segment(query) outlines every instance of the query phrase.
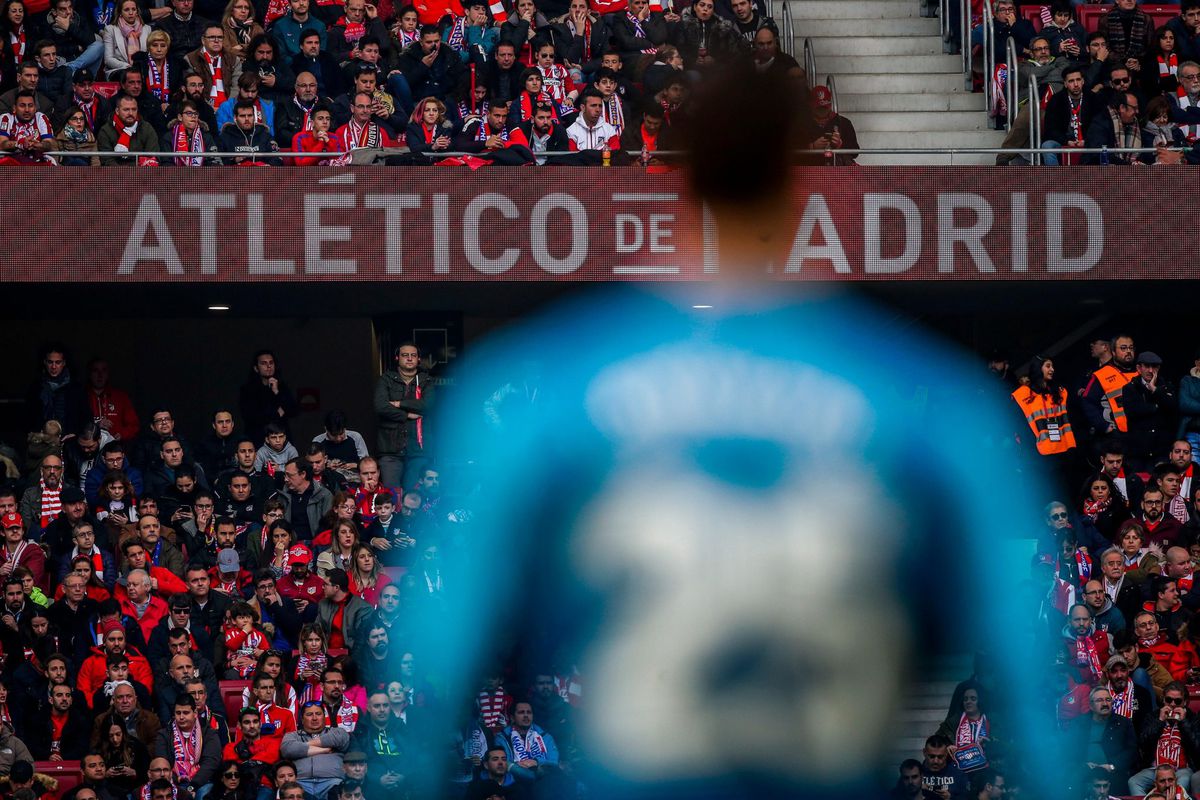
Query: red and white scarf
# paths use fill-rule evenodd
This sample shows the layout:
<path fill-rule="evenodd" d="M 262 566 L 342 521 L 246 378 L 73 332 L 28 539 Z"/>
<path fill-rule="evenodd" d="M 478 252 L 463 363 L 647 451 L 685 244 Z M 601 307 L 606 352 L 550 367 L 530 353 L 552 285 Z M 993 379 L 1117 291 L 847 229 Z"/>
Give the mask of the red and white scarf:
<path fill-rule="evenodd" d="M 49 489 L 42 480 L 41 487 L 40 525 L 43 530 L 61 514 L 61 486 L 57 489 Z"/>
<path fill-rule="evenodd" d="M 312 131 L 312 115 L 316 104 L 315 102 L 307 108 L 293 95 L 293 103 L 302 111 L 303 117 L 303 123 L 300 129 L 302 131 Z M 264 550 L 266 545 L 266 536 L 264 527 L 264 534 L 262 543 Z"/>
<path fill-rule="evenodd" d="M 1187 766 L 1187 759 L 1182 747 L 1179 725 L 1177 722 L 1167 722 L 1156 744 L 1154 762 L 1154 766 L 1168 764 L 1180 769 Z"/>
<path fill-rule="evenodd" d="M 582 31 L 578 30 L 575 26 L 574 20 L 568 20 L 568 26 L 573 36 L 582 36 L 583 40 L 583 62 L 585 63 L 591 59 L 591 52 L 592 48 L 590 38 L 591 40 L 592 23 L 590 17 L 586 15 Z"/>
<path fill-rule="evenodd" d="M 173 151 L 177 153 L 201 153 L 205 151 L 202 131 L 198 124 L 190 135 L 184 125 L 180 124 L 175 126 L 173 140 Z M 174 159 L 177 166 L 203 167 L 203 159 L 199 157 L 185 157 Z"/>
<path fill-rule="evenodd" d="M 1090 635 L 1075 638 L 1076 664 L 1082 668 L 1086 667 L 1090 672 L 1093 679 L 1098 679 L 1102 674 L 1102 665 L 1100 664 L 1098 651 L 1095 643 Z"/>
<path fill-rule="evenodd" d="M 466 45 L 465 26 L 465 17 L 457 17 L 450 29 L 446 43 L 449 47 L 457 52 L 464 52 Z"/>
<path fill-rule="evenodd" d="M 134 123 L 129 127 L 125 127 L 118 117 L 114 115 L 112 123 L 118 134 L 118 138 L 114 148 L 114 152 L 129 152 L 131 147 L 132 138 L 135 134 L 140 123 L 140 119 L 135 119 Z"/>
<path fill-rule="evenodd" d="M 290 5 L 288 0 L 269 0 L 264 22 L 264 26 L 268 26 L 274 21 L 286 15 L 290 10 Z"/>
<path fill-rule="evenodd" d="M 960 748 L 969 746 L 976 743 L 980 738 L 988 736 L 990 727 L 986 715 L 982 715 L 977 721 L 971 721 L 964 712 L 957 727 L 955 742 L 955 747 Z"/>
<path fill-rule="evenodd" d="M 358 41 L 366 34 L 366 25 L 362 22 L 349 22 L 343 14 L 335 23 L 335 26 L 339 25 L 344 27 L 344 37 L 349 45 L 356 46 Z"/>
<path fill-rule="evenodd" d="M 172 722 L 171 726 L 174 756 L 174 764 L 173 769 L 180 782 L 189 782 L 198 770 L 203 741 L 199 725 L 194 725 L 191 731 L 187 733 L 182 732 L 176 724 Z"/>
<path fill-rule="evenodd" d="M 220 55 L 214 59 L 209 50 L 203 50 L 203 56 L 210 70 L 212 83 L 209 94 L 209 99 L 212 106 L 217 108 L 228 99 L 226 94 L 222 68 L 223 59 Z"/>
<path fill-rule="evenodd" d="M 382 142 L 379 125 L 371 121 L 361 126 L 351 119 L 346 126 L 348 135 L 346 143 L 350 149 L 371 148 L 380 147 Z"/>
<path fill-rule="evenodd" d="M 1160 78 L 1177 75 L 1178 66 L 1178 58 L 1176 54 L 1172 52 L 1165 60 L 1161 54 L 1157 58 L 1158 68 Z"/>
<path fill-rule="evenodd" d="M 502 0 L 490 0 L 489 5 L 489 10 L 492 15 L 494 23 L 498 26 L 507 21 L 507 12 Z"/>
<path fill-rule="evenodd" d="M 16 33 L 10 33 L 10 42 L 14 58 L 14 62 L 19 66 L 24 61 L 26 50 L 26 33 L 23 23 L 18 29 Z"/>
<path fill-rule="evenodd" d="M 481 721 L 486 728 L 502 728 L 508 724 L 508 718 L 507 714 L 510 701 L 509 695 L 502 688 L 491 691 L 481 690 L 477 696 L 477 704 L 479 708 Z"/>
<path fill-rule="evenodd" d="M 482 120 L 478 126 L 474 139 L 477 141 L 486 141 L 490 136 L 495 135 L 500 137 L 502 141 L 508 142 L 508 132 L 506 128 L 497 133 L 491 132 L 490 127 L 486 120 Z M 416 399 L 420 399 L 419 386 L 415 395 Z M 421 420 L 418 420 L 418 430 L 420 430 L 419 424 Z"/>
<path fill-rule="evenodd" d="M 1194 143 L 1200 136 L 1200 124 L 1194 124 L 1192 125 L 1180 125 L 1179 128 L 1184 135 L 1185 139 L 1188 144 Z M 1180 109 L 1184 110 L 1200 106 L 1200 97 L 1193 101 L 1181 87 L 1181 93 L 1177 99 L 1177 103 Z"/>

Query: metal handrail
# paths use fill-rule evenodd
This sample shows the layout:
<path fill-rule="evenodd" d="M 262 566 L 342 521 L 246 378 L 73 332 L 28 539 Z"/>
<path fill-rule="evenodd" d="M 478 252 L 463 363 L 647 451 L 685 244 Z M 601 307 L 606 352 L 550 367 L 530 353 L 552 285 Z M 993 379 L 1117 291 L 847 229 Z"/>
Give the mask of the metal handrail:
<path fill-rule="evenodd" d="M 806 37 L 803 43 L 803 58 L 807 87 L 811 90 L 816 84 L 816 61 L 814 49 L 811 40 Z"/>
<path fill-rule="evenodd" d="M 992 78 L 995 69 L 994 32 L 994 18 L 991 0 L 983 0 L 982 40 L 983 44 L 983 85 L 986 113 L 990 122 L 992 111 L 995 105 L 993 94 L 994 90 Z"/>
<path fill-rule="evenodd" d="M 971 9 L 971 0 L 961 0 L 960 15 L 960 46 L 965 84 L 965 89 L 969 91 L 973 89 L 973 80 L 971 58 L 972 49 L 970 35 Z"/>
<path fill-rule="evenodd" d="M 1038 81 L 1036 76 L 1031 74 L 1028 82 L 1030 119 L 1029 117 L 1030 145 L 1034 148 L 1040 148 L 1042 143 L 1042 120 L 1040 96 L 1038 90 Z M 1034 152 L 1031 161 L 1034 165 L 1041 165 L 1041 152 Z"/>
<path fill-rule="evenodd" d="M 794 36 L 794 28 L 792 16 L 788 0 L 783 0 L 781 7 L 780 21 L 783 37 L 786 44 L 782 50 L 790 56 L 794 56 L 795 45 Z"/>
<path fill-rule="evenodd" d="M 1018 59 L 1015 39 L 1010 35 L 1005 42 L 1006 60 L 1006 74 L 1005 85 L 1006 107 L 1006 130 L 1011 130 L 1014 123 L 1019 103 L 1019 92 L 1017 84 L 1017 77 Z"/>
<path fill-rule="evenodd" d="M 825 84 L 831 94 L 832 111 L 835 116 L 838 112 L 838 95 L 834 75 L 830 74 L 826 76 Z"/>

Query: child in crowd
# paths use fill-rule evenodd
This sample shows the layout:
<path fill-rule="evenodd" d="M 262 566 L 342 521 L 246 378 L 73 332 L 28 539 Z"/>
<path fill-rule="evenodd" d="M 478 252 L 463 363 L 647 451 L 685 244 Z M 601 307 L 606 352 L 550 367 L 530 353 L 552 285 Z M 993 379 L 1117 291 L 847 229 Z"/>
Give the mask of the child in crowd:
<path fill-rule="evenodd" d="M 270 647 L 269 639 L 258 625 L 258 616 L 252 607 L 243 601 L 237 601 L 232 604 L 229 612 L 230 620 L 223 625 L 224 638 L 227 655 L 226 678 L 231 679 L 247 679 L 254 672 L 259 656 Z"/>
<path fill-rule="evenodd" d="M 300 457 L 297 449 L 288 441 L 286 433 L 282 426 L 277 423 L 268 423 L 265 427 L 265 444 L 258 449 L 253 467 L 255 471 L 263 472 L 274 478 L 277 472 L 281 473 L 288 461 Z"/>

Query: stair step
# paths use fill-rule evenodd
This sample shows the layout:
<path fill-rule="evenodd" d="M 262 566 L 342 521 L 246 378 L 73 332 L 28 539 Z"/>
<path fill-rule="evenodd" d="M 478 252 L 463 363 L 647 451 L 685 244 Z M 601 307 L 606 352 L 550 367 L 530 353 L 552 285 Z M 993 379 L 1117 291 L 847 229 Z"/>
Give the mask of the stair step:
<path fill-rule="evenodd" d="M 986 115 L 981 111 L 947 111 L 937 113 L 884 111 L 886 112 L 861 112 L 849 116 L 857 132 L 871 131 L 918 132 L 933 128 L 942 131 L 988 131 Z M 839 113 L 842 109 L 841 100 L 839 96 Z"/>
<path fill-rule="evenodd" d="M 822 57 L 855 55 L 860 56 L 928 55 L 938 55 L 943 53 L 943 43 L 940 35 L 880 36 L 814 36 L 810 35 L 811 42 L 818 59 L 818 67 L 825 68 Z"/>
<path fill-rule="evenodd" d="M 953 74 L 958 82 L 962 83 L 962 62 L 958 56 L 937 54 L 929 55 L 864 56 L 857 55 L 827 56 L 818 59 L 817 66 L 820 72 L 835 74 L 839 79 L 844 75 L 870 73 L 885 71 L 889 74 Z"/>
<path fill-rule="evenodd" d="M 907 709 L 900 712 L 895 719 L 899 722 L 910 728 L 915 726 L 932 724 L 935 729 L 943 721 L 946 715 L 946 707 L 940 708 L 916 709 Z"/>
<path fill-rule="evenodd" d="M 849 114 L 866 111 L 928 112 L 939 111 L 973 111 L 984 115 L 984 99 L 982 93 L 975 94 L 963 91 L 940 93 L 884 93 L 874 92 L 858 93 L 846 91 L 839 76 L 837 81 L 839 112 Z M 969 663 L 964 676 L 970 673 Z"/>
<path fill-rule="evenodd" d="M 920 6 L 915 0 L 857 0 L 852 3 L 841 0 L 791 0 L 790 8 L 793 19 L 797 20 L 820 19 L 878 19 L 919 18 Z"/>
<path fill-rule="evenodd" d="M 962 90 L 964 78 L 960 73 L 916 74 L 872 73 L 841 74 L 833 70 L 839 92 L 858 93 L 874 93 L 884 94 L 896 92 L 903 93 L 950 93 Z M 823 73 L 828 71 L 819 64 Z"/>
<path fill-rule="evenodd" d="M 877 36 L 885 36 L 889 37 L 915 35 L 917 36 L 940 35 L 939 21 L 935 19 L 912 17 L 913 18 L 875 19 L 849 19 L 845 18 L 796 20 L 795 29 L 800 44 L 797 48 L 798 53 L 802 48 L 803 37 L 832 36 L 866 39 Z"/>

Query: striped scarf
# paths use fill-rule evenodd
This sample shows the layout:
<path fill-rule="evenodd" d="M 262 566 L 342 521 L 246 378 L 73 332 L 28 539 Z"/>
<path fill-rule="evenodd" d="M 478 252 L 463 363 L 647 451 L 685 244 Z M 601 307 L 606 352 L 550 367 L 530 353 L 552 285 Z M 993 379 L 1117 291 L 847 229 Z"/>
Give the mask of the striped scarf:
<path fill-rule="evenodd" d="M 980 738 L 988 736 L 990 727 L 986 715 L 981 715 L 978 721 L 972 721 L 963 713 L 956 731 L 955 747 L 960 748 L 975 744 Z"/>
<path fill-rule="evenodd" d="M 1176 75 L 1178 67 L 1178 58 L 1176 54 L 1171 52 L 1166 60 L 1161 54 L 1157 58 L 1158 67 L 1160 79 Z"/>
<path fill-rule="evenodd" d="M 41 491 L 40 526 L 43 530 L 61 514 L 61 486 L 55 490 L 47 487 L 44 481 L 40 481 Z"/>
<path fill-rule="evenodd" d="M 612 125 L 617 130 L 618 134 L 624 131 L 624 122 L 623 105 L 618 95 L 615 93 L 609 98 L 604 100 L 602 108 L 602 119 Z"/>
<path fill-rule="evenodd" d="M 174 127 L 173 136 L 173 151 L 177 153 L 203 153 L 205 150 L 202 131 L 199 125 L 189 134 L 186 128 L 182 123 Z M 185 157 L 174 159 L 177 166 L 203 167 L 203 159 L 199 157 Z M 161 543 L 161 539 L 156 545 L 156 550 L 153 562 L 157 564 Z"/>
<path fill-rule="evenodd" d="M 202 739 L 199 725 L 194 725 L 190 732 L 185 733 L 178 728 L 177 724 L 172 723 L 171 728 L 173 745 L 174 763 L 173 769 L 180 782 L 188 782 L 197 773 L 202 747 Z"/>
<path fill-rule="evenodd" d="M 1149 19 L 1146 13 L 1136 8 L 1130 16 L 1130 28 L 1128 39 L 1126 36 L 1124 22 L 1126 15 L 1116 10 L 1111 11 L 1105 15 L 1106 26 L 1104 30 L 1106 34 L 1110 52 L 1121 61 L 1128 57 L 1138 57 L 1145 53 L 1145 36 Z"/>
<path fill-rule="evenodd" d="M 1119 692 L 1112 687 L 1110 682 L 1108 687 L 1112 696 L 1112 713 L 1118 715 L 1128 718 L 1132 718 L 1133 712 L 1133 689 L 1134 685 L 1132 681 L 1128 679 L 1125 690 Z"/>
<path fill-rule="evenodd" d="M 447 45 L 452 49 L 460 53 L 464 51 L 466 46 L 465 27 L 465 17 L 460 17 L 456 19 L 451 27 L 447 40 Z"/>
<path fill-rule="evenodd" d="M 1183 134 L 1187 143 L 1191 144 L 1200 138 L 1200 124 L 1192 124 L 1188 125 L 1180 125 L 1179 127 Z M 1182 111 L 1200 106 L 1200 97 L 1192 98 L 1181 88 L 1181 93 L 1177 99 L 1178 106 Z"/>

